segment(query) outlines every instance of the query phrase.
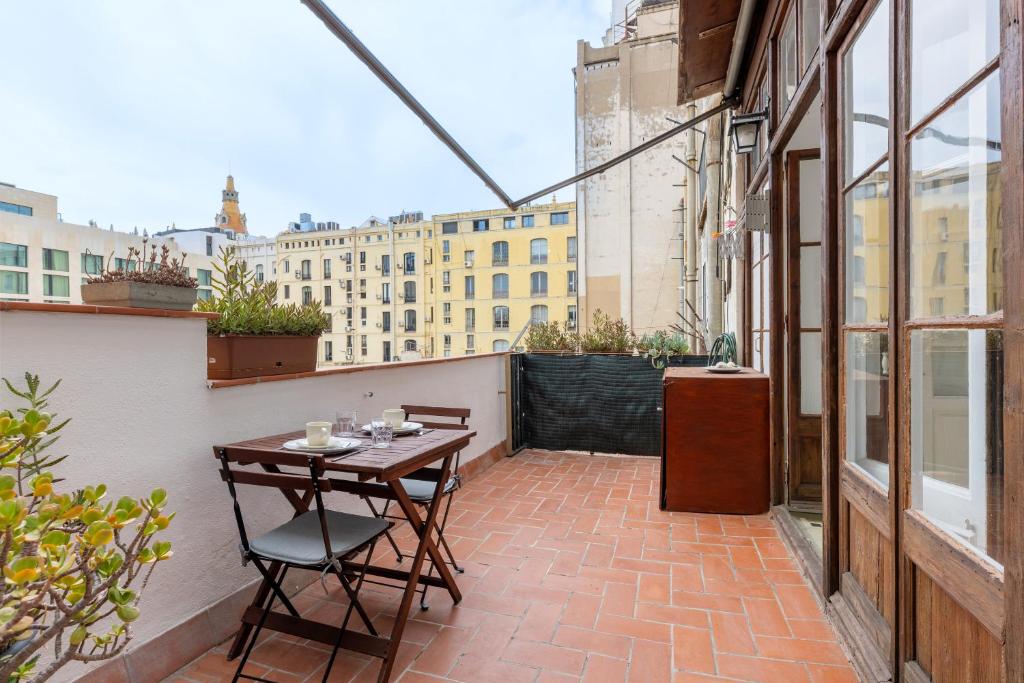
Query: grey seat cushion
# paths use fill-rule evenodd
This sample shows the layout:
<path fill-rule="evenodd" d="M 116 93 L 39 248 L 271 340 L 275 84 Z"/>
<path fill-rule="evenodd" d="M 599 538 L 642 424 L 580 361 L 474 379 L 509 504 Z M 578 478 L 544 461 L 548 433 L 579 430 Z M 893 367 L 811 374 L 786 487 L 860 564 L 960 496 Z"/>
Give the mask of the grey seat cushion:
<path fill-rule="evenodd" d="M 433 497 L 436 485 L 436 482 L 415 479 L 403 478 L 400 481 L 411 499 L 416 502 L 429 502 Z M 448 480 L 444 489 L 445 494 L 449 493 L 456 487 L 456 481 L 454 477 Z"/>
<path fill-rule="evenodd" d="M 319 518 L 315 510 L 311 510 L 251 541 L 250 548 L 255 554 L 268 559 L 303 565 L 323 565 L 327 560 Z M 386 521 L 375 517 L 357 515 L 327 510 L 325 514 L 332 550 L 335 556 L 344 556 L 384 532 L 388 525 Z"/>

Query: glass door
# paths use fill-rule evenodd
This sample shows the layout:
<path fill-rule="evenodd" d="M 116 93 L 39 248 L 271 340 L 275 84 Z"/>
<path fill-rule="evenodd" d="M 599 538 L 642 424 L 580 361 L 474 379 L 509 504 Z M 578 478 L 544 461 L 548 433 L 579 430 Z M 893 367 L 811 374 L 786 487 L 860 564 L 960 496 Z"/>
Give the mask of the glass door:
<path fill-rule="evenodd" d="M 787 309 L 788 381 L 787 389 L 788 435 L 787 461 L 788 503 L 821 513 L 822 487 L 822 288 L 821 284 L 822 176 L 819 149 L 790 151 L 786 157 L 787 275 L 789 280 Z M 815 547 L 821 552 L 821 527 L 819 514 Z"/>
<path fill-rule="evenodd" d="M 893 343 L 890 322 L 890 252 L 891 232 L 890 209 L 891 31 L 890 0 L 880 0 L 867 6 L 856 31 L 848 37 L 839 53 L 839 81 L 841 122 L 840 253 L 840 446 L 842 454 L 839 477 L 840 547 L 840 595 L 866 637 L 872 658 L 887 670 L 891 670 L 892 633 L 895 627 L 895 549 L 890 507 L 893 451 L 891 411 L 895 384 L 892 369 Z"/>

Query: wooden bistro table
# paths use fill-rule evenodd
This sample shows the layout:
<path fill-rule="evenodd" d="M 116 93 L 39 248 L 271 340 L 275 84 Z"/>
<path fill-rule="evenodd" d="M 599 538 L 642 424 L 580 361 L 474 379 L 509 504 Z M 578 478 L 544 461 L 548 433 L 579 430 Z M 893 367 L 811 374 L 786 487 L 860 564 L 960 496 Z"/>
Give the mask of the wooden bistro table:
<path fill-rule="evenodd" d="M 427 511 L 426 519 L 422 519 L 399 479 L 405 477 L 445 482 L 450 478 L 452 460 L 456 453 L 467 446 L 475 431 L 432 429 L 418 435 L 395 437 L 387 449 L 371 448 L 369 443 L 353 452 L 334 456 L 325 456 L 326 474 L 330 479 L 332 490 L 396 501 L 419 539 L 409 570 L 369 565 L 366 573 L 405 583 L 403 596 L 389 637 L 371 635 L 347 629 L 341 639 L 341 648 L 384 659 L 377 681 L 388 681 L 415 596 L 420 584 L 447 589 L 455 604 L 461 601 L 461 593 L 433 538 L 435 523 L 444 487 L 438 486 Z M 264 628 L 332 645 L 337 641 L 338 627 L 290 614 L 270 612 Z M 305 432 L 293 432 L 214 447 L 215 457 L 225 454 L 244 465 L 245 455 L 280 451 L 285 441 L 303 437 Z M 229 661 L 240 655 L 271 594 L 270 584 L 264 579 L 253 600 L 241 617 L 242 624 L 228 653 Z M 296 516 L 307 511 L 312 503 L 312 492 L 301 495 L 293 489 L 280 489 L 293 508 Z M 439 576 L 424 576 L 421 569 L 428 554 Z M 280 563 L 271 563 L 268 573 L 277 580 L 282 569 Z M 329 477 L 334 472 L 357 475 L 355 479 Z M 266 472 L 279 473 L 281 469 L 274 465 L 261 465 Z M 439 461 L 440 468 L 419 472 L 423 467 Z M 362 565 L 346 561 L 346 569 L 360 570 Z"/>

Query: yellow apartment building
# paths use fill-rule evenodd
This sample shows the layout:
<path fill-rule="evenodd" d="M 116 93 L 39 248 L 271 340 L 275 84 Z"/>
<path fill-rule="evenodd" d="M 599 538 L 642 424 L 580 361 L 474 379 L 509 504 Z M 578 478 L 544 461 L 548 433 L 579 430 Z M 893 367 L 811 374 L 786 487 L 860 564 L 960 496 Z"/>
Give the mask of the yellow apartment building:
<path fill-rule="evenodd" d="M 433 221 L 433 253 L 438 256 L 434 268 L 437 279 L 433 301 L 437 316 L 434 326 L 434 343 L 441 356 L 508 350 L 530 321 L 563 322 L 575 327 L 577 320 L 576 220 L 575 201 L 525 207 L 517 211 L 495 210 L 436 215 Z"/>
<path fill-rule="evenodd" d="M 319 361 L 322 366 L 366 363 L 478 353 L 509 349 L 531 319 L 576 323 L 576 210 L 574 201 L 524 207 L 517 211 L 493 210 L 438 215 L 426 220 L 420 213 L 404 213 L 384 221 L 373 218 L 354 228 L 281 233 L 277 238 L 276 263 L 279 302 L 322 301 L 333 325 L 320 341 Z"/>

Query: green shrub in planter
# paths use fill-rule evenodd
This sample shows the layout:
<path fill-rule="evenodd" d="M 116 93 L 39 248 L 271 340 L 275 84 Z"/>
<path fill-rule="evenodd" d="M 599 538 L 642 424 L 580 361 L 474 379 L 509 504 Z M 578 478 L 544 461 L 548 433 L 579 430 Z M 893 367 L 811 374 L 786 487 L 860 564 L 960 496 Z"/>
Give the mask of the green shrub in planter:
<path fill-rule="evenodd" d="M 244 335 L 267 336 L 281 335 L 304 336 L 318 336 L 330 328 L 330 320 L 318 300 L 305 304 L 277 304 L 277 283 L 272 281 L 258 282 L 244 261 L 238 261 L 232 251 L 221 248 L 218 260 L 213 265 L 219 277 L 215 276 L 212 283 L 217 296 L 197 302 L 197 311 L 218 313 L 220 317 L 208 319 L 207 326 L 209 335 Z"/>
<path fill-rule="evenodd" d="M 581 337 L 580 342 L 581 350 L 585 353 L 632 353 L 637 345 L 637 337 L 626 322 L 620 318 L 614 320 L 600 310 L 595 310 L 592 325 Z"/>

